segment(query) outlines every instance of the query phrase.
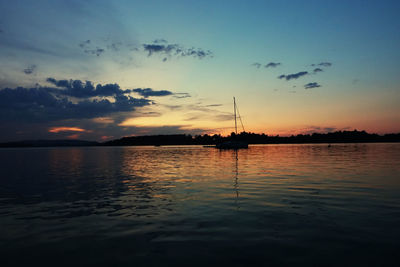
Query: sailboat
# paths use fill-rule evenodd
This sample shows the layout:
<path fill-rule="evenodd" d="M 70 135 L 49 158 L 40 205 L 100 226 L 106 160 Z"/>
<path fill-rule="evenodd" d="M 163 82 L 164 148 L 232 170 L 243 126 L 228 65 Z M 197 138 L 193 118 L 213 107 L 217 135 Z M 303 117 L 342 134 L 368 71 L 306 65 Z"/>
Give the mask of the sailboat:
<path fill-rule="evenodd" d="M 232 140 L 226 142 L 220 143 L 216 145 L 216 148 L 221 149 L 237 149 L 248 148 L 248 143 L 244 141 L 240 140 L 234 140 L 238 138 L 237 125 L 237 113 L 239 116 L 239 118 L 244 132 L 244 129 L 243 125 L 236 103 L 235 96 L 234 98 L 233 96 L 234 107 L 234 111 L 235 131 L 235 135 Z"/>

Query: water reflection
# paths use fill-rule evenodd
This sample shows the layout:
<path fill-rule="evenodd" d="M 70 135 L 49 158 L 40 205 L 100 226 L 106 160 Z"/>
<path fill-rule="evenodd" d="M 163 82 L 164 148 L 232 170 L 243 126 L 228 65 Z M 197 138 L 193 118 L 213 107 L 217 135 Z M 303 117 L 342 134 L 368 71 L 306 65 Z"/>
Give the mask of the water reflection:
<path fill-rule="evenodd" d="M 234 150 L 235 160 L 235 168 L 234 185 L 234 189 L 236 194 L 235 203 L 235 204 L 238 210 L 240 208 L 239 203 L 239 189 L 238 176 L 239 172 L 238 167 L 238 150 Z"/>
<path fill-rule="evenodd" d="M 334 144 L 329 147 L 325 145 L 280 145 L 250 146 L 248 150 L 222 151 L 200 147 L 107 147 L 77 148 L 15 149 L 0 150 L 0 246 L 5 256 L 23 254 L 28 264 L 32 254 L 61 256 L 67 250 L 73 255 L 68 263 L 87 258 L 78 251 L 94 251 L 97 257 L 88 262 L 100 264 L 116 254 L 125 264 L 135 260 L 144 265 L 155 265 L 172 258 L 185 260 L 196 259 L 199 264 L 215 263 L 219 256 L 231 265 L 253 259 L 255 264 L 260 261 L 282 264 L 311 262 L 315 265 L 324 265 L 326 259 L 338 265 L 345 262 L 349 250 L 354 248 L 354 259 L 363 254 L 366 264 L 384 256 L 389 259 L 399 245 L 400 203 L 400 165 L 400 144 Z"/>

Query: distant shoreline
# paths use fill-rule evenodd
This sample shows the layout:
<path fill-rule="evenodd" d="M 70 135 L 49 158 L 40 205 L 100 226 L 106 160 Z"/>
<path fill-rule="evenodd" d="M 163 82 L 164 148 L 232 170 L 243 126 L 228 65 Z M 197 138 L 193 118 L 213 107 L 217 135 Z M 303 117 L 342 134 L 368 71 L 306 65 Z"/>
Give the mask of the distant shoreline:
<path fill-rule="evenodd" d="M 146 146 L 185 145 L 213 145 L 231 140 L 239 140 L 248 142 L 248 144 L 324 144 L 347 143 L 393 143 L 400 142 L 400 133 L 380 135 L 376 134 L 370 134 L 364 131 L 355 131 L 339 131 L 325 134 L 317 133 L 284 137 L 279 136 L 269 136 L 265 134 L 259 134 L 243 132 L 237 135 L 233 133 L 229 136 L 213 135 L 206 134 L 193 136 L 184 134 L 166 135 L 137 136 L 125 137 L 118 139 L 104 142 L 100 142 L 79 140 L 30 140 L 0 143 L 0 148 L 23 147 L 66 147 L 111 146 Z"/>

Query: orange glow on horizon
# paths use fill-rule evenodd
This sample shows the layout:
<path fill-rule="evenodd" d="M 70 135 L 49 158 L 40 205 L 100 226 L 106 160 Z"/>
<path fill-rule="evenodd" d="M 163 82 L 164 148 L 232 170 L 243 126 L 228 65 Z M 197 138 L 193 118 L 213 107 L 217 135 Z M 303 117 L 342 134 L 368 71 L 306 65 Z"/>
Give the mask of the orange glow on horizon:
<path fill-rule="evenodd" d="M 101 136 L 101 140 L 103 141 L 108 140 L 113 138 L 115 136 Z"/>
<path fill-rule="evenodd" d="M 78 134 L 73 134 L 66 137 L 69 139 L 77 139 L 81 136 Z"/>
<path fill-rule="evenodd" d="M 48 130 L 48 131 L 52 133 L 67 132 L 69 131 L 74 132 L 86 132 L 86 130 L 78 127 L 53 127 Z"/>

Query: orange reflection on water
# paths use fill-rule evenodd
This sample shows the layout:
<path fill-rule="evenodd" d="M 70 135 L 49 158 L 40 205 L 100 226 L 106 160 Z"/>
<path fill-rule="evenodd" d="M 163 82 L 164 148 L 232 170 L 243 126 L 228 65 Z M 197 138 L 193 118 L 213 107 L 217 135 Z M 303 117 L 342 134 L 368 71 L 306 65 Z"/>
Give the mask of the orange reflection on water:
<path fill-rule="evenodd" d="M 248 149 L 236 151 L 230 150 L 221 151 L 213 148 L 204 148 L 199 146 L 179 147 L 129 147 L 123 148 L 123 157 L 122 170 L 125 175 L 130 190 L 141 190 L 146 187 L 150 197 L 162 197 L 171 199 L 192 201 L 199 200 L 214 205 L 224 199 L 231 201 L 235 199 L 261 199 L 266 205 L 277 206 L 285 205 L 281 200 L 294 195 L 303 195 L 322 196 L 321 192 L 325 192 L 324 197 L 328 197 L 338 190 L 345 191 L 352 194 L 361 194 L 368 195 L 366 188 L 378 188 L 389 185 L 399 187 L 400 183 L 395 177 L 393 166 L 400 157 L 397 149 L 384 144 L 335 144 L 331 146 L 324 144 L 312 145 L 266 145 L 252 146 Z"/>

